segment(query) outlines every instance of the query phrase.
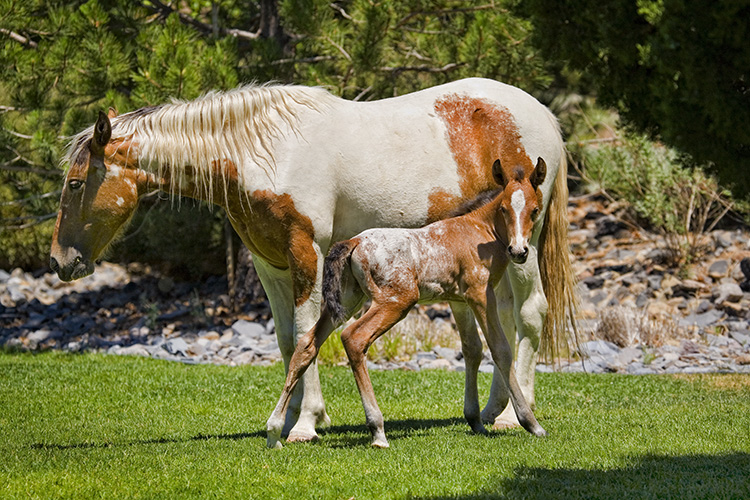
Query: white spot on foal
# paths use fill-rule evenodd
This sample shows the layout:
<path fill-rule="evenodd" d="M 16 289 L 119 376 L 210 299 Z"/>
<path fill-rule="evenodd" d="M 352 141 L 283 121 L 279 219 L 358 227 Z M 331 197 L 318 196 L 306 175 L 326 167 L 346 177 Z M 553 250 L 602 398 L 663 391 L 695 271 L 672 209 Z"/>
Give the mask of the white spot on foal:
<path fill-rule="evenodd" d="M 116 204 L 120 207 L 122 207 L 123 206 L 125 202 L 123 198 L 118 196 L 117 201 L 116 199 Z"/>
<path fill-rule="evenodd" d="M 511 207 L 515 223 L 515 233 L 512 238 L 511 245 L 517 247 L 523 247 L 524 243 L 522 240 L 523 229 L 521 216 L 526 203 L 525 196 L 522 190 L 519 189 L 514 192 L 511 197 Z"/>

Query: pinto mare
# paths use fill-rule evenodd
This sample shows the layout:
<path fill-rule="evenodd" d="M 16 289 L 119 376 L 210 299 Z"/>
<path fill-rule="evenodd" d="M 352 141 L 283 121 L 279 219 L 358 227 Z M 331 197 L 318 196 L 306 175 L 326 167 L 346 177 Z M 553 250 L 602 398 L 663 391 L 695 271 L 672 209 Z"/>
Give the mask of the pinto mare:
<path fill-rule="evenodd" d="M 503 189 L 488 203 L 464 215 L 435 222 L 422 228 L 412 229 L 388 228 L 367 230 L 351 239 L 334 244 L 325 262 L 323 288 L 324 303 L 320 319 L 310 331 L 301 337 L 291 359 L 282 395 L 267 424 L 267 443 L 269 447 L 281 447 L 280 439 L 289 400 L 300 377 L 315 359 L 320 347 L 338 323 L 352 315 L 369 299 L 371 304 L 363 315 L 343 330 L 341 336 L 360 394 L 374 447 L 388 448 L 382 413 L 378 406 L 366 364 L 366 354 L 371 344 L 407 315 L 415 304 L 445 301 L 468 305 L 481 326 L 502 381 L 509 389 L 512 404 L 519 421 L 526 430 L 538 436 L 547 434 L 535 418 L 518 385 L 512 365 L 513 355 L 498 318 L 494 290 L 501 280 L 510 259 L 521 264 L 526 260 L 526 253 L 515 253 L 513 241 L 529 238 L 544 198 L 538 188 L 546 174 L 546 165 L 540 157 L 536 167 L 527 178 L 522 169 L 504 169 L 498 159 L 493 163 L 493 174 Z M 485 433 L 480 416 L 477 386 L 477 375 L 482 358 L 482 345 L 476 331 L 461 330 L 462 351 L 466 362 L 464 414 L 473 432 Z"/>
<path fill-rule="evenodd" d="M 548 177 L 541 187 L 544 203 L 530 240 L 515 242 L 517 252 L 529 254 L 524 264 L 511 263 L 496 291 L 502 324 L 513 345 L 516 327 L 519 339 L 516 371 L 526 399 L 533 405 L 534 370 L 543 324 L 547 333 L 561 331 L 565 321 L 565 303 L 572 275 L 568 257 L 566 205 L 567 197 L 564 150 L 556 119 L 543 105 L 517 88 L 487 79 L 468 79 L 376 102 L 351 102 L 335 97 L 323 89 L 303 86 L 248 86 L 222 93 L 212 93 L 193 101 L 172 103 L 119 115 L 101 113 L 96 123 L 73 138 L 65 160 L 69 163 L 51 249 L 51 266 L 64 281 L 93 273 L 94 263 L 132 217 L 140 196 L 154 189 L 204 200 L 224 207 L 235 230 L 253 254 L 255 266 L 270 302 L 282 354 L 287 368 L 298 337 L 315 325 L 320 313 L 323 259 L 331 244 L 373 227 L 418 227 L 446 217 L 462 203 L 497 187 L 490 171 L 494 158 L 529 172 L 534 166 L 528 158 L 542 157 L 548 166 Z M 312 365 L 295 391 L 287 417 L 288 440 L 315 439 L 315 424 L 328 422 L 316 367 Z M 501 413 L 509 396 L 497 376 L 482 417 L 499 425 L 518 425 L 512 410 Z M 474 318 L 466 307 L 457 306 L 453 311 L 460 329 L 476 329 Z"/>

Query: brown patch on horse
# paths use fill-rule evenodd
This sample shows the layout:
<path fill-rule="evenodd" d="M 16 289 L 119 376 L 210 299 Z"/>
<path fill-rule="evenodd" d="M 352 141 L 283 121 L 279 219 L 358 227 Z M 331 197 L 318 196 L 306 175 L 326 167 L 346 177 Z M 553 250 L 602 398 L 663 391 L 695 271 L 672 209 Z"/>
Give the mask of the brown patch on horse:
<path fill-rule="evenodd" d="M 233 223 L 243 241 L 252 253 L 261 257 L 275 267 L 282 269 L 291 268 L 295 305 L 299 306 L 309 298 L 316 284 L 318 259 L 314 247 L 314 228 L 311 220 L 297 210 L 290 194 L 276 194 L 268 190 L 257 190 L 252 193 L 249 200 L 249 208 L 242 203 L 248 203 L 236 196 L 236 202 L 227 208 L 230 212 Z"/>
<path fill-rule="evenodd" d="M 463 200 L 474 198 L 481 192 L 495 189 L 497 185 L 488 166 L 492 165 L 496 159 L 500 159 L 508 178 L 522 178 L 533 170 L 534 166 L 526 153 L 514 118 L 507 109 L 482 99 L 469 97 L 456 94 L 452 94 L 441 98 L 435 102 L 434 109 L 446 125 L 449 146 L 457 165 L 461 196 L 455 196 L 441 190 L 434 191 L 429 198 L 428 223 L 449 216 Z"/>

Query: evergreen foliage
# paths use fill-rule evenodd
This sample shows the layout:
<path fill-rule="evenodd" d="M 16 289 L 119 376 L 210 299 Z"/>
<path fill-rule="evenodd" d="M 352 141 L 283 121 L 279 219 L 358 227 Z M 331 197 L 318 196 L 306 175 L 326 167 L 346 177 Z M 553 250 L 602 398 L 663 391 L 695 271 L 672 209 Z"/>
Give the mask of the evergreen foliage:
<path fill-rule="evenodd" d="M 111 107 L 123 112 L 176 99 L 191 99 L 211 89 L 229 89 L 243 82 L 275 80 L 281 82 L 323 86 L 348 99 L 370 100 L 400 94 L 467 76 L 486 76 L 532 90 L 545 86 L 550 79 L 530 42 L 530 23 L 509 12 L 513 0 L 481 1 L 435 0 L 336 0 L 214 0 L 161 1 L 97 0 L 84 1 L 0 0 L 0 259 L 0 268 L 20 266 L 36 269 L 46 263 L 62 177 L 59 161 L 68 137 L 95 121 L 97 111 Z M 171 228 L 147 223 L 139 236 L 158 249 L 181 237 Z M 205 259 L 205 250 L 215 244 L 215 234 L 201 243 L 187 223 L 185 230 Z M 220 222 L 220 216 L 206 212 L 202 216 Z"/>
<path fill-rule="evenodd" d="M 711 162 L 721 181 L 732 186 L 735 194 L 745 197 L 750 189 L 750 176 L 743 174 L 750 164 L 750 58 L 750 2 L 742 0 L 617 0 L 606 2 L 595 0 L 571 1 L 529 0 L 521 6 L 532 17 L 535 27 L 535 41 L 547 59 L 565 62 L 596 90 L 601 104 L 615 107 L 628 122 L 689 154 L 699 163 Z"/>

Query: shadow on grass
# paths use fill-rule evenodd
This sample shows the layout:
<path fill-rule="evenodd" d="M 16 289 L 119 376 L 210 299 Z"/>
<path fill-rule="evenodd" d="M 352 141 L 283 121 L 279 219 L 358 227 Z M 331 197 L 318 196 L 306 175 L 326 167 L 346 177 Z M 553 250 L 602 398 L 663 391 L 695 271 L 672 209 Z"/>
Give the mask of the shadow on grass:
<path fill-rule="evenodd" d="M 194 441 L 215 440 L 240 440 L 256 438 L 266 438 L 266 431 L 264 429 L 247 433 L 221 434 L 201 434 L 187 438 L 159 438 L 118 443 L 109 442 L 99 443 L 87 442 L 83 443 L 61 444 L 37 443 L 30 445 L 32 449 L 60 450 L 113 448 L 129 446 L 174 443 L 184 443 Z M 431 429 L 466 424 L 462 418 L 450 418 L 448 419 L 428 419 L 420 420 L 414 419 L 386 421 L 385 428 L 389 440 L 394 440 L 429 434 Z M 370 445 L 370 434 L 365 424 L 341 425 L 318 429 L 319 436 L 334 436 L 333 442 L 325 444 L 333 448 L 350 448 Z M 468 425 L 465 432 L 470 432 Z M 496 434 L 492 432 L 489 436 Z"/>
<path fill-rule="evenodd" d="M 737 499 L 750 498 L 750 453 L 735 453 L 720 455 L 697 455 L 671 456 L 649 455 L 631 458 L 632 465 L 609 470 L 581 469 L 518 468 L 513 478 L 498 480 L 496 485 L 490 485 L 479 492 L 466 495 L 428 497 L 432 500 L 453 499 L 466 500 L 520 498 L 547 499 L 591 498 L 620 500 L 624 498 L 651 499 L 677 498 L 681 500 L 696 498 L 722 498 Z"/>

